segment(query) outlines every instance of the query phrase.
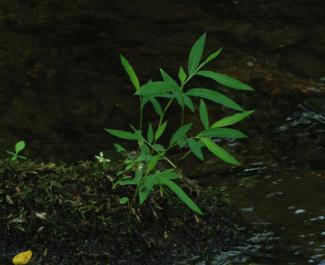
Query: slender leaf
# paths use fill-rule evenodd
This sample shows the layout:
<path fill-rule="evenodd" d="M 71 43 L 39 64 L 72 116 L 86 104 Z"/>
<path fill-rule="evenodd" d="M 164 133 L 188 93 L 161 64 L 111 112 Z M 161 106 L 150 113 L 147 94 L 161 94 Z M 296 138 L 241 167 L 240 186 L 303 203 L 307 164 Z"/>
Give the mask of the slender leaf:
<path fill-rule="evenodd" d="M 209 127 L 209 118 L 208 114 L 207 107 L 204 101 L 201 98 L 200 103 L 199 112 L 201 121 L 205 129 L 208 129 Z"/>
<path fill-rule="evenodd" d="M 172 93 L 174 97 L 175 97 L 178 103 L 178 104 L 182 106 L 182 93 L 181 89 L 175 80 L 167 73 L 162 69 L 160 69 L 161 74 L 163 79 L 169 86 L 173 88 Z"/>
<path fill-rule="evenodd" d="M 194 89 L 190 89 L 186 94 L 189 96 L 193 96 L 207 99 L 216 103 L 222 104 L 223 105 L 229 108 L 239 111 L 244 111 L 243 108 L 231 99 L 228 97 L 216 91 L 205 88 L 192 88 Z"/>
<path fill-rule="evenodd" d="M 202 144 L 198 142 L 191 138 L 187 140 L 188 145 L 193 154 L 201 160 L 203 161 L 204 159 L 202 151 Z"/>
<path fill-rule="evenodd" d="M 212 141 L 211 139 L 202 137 L 201 140 L 207 148 L 209 151 L 222 160 L 230 164 L 235 165 L 240 165 L 240 163 L 229 153 L 224 149 Z"/>
<path fill-rule="evenodd" d="M 195 108 L 193 103 L 191 99 L 188 95 L 184 94 L 183 95 L 183 101 L 185 105 L 186 106 L 193 112 L 195 112 Z"/>
<path fill-rule="evenodd" d="M 222 52 L 222 48 L 219 48 L 218 50 L 209 55 L 207 59 L 198 67 L 201 68 L 214 59 Z"/>
<path fill-rule="evenodd" d="M 151 123 L 150 122 L 148 127 L 147 134 L 147 139 L 149 143 L 152 143 L 154 139 L 154 135 L 153 128 Z"/>
<path fill-rule="evenodd" d="M 239 81 L 235 79 L 222 74 L 211 71 L 200 71 L 196 73 L 198 75 L 209 78 L 217 82 L 226 87 L 233 88 L 233 89 L 242 90 L 253 91 L 254 89 L 248 85 Z"/>
<path fill-rule="evenodd" d="M 160 69 L 160 72 L 162 77 L 164 81 L 168 83 L 172 88 L 173 86 L 173 89 L 180 89 L 180 88 L 176 81 L 166 72 L 162 69 Z"/>
<path fill-rule="evenodd" d="M 180 141 L 184 141 L 186 139 L 186 135 L 187 133 L 190 129 L 192 125 L 193 124 L 187 124 L 181 127 L 177 130 L 174 133 L 171 138 L 170 142 L 170 146 L 171 146 L 176 143 Z"/>
<path fill-rule="evenodd" d="M 154 150 L 158 152 L 165 152 L 166 150 L 162 145 L 158 144 L 154 144 L 153 147 Z"/>
<path fill-rule="evenodd" d="M 182 84 L 184 83 L 187 77 L 187 75 L 183 68 L 184 67 L 180 67 L 178 73 L 178 77 Z"/>
<path fill-rule="evenodd" d="M 203 215 L 202 211 L 200 209 L 193 201 L 183 190 L 183 189 L 174 182 L 166 178 L 163 178 L 159 177 L 159 183 L 166 185 L 171 191 L 175 193 L 178 198 L 188 207 L 194 212 L 197 214 L 202 215 Z"/>
<path fill-rule="evenodd" d="M 163 81 L 152 81 L 154 82 L 149 82 L 140 87 L 138 91 L 137 90 L 136 95 L 149 96 L 158 96 L 166 93 L 167 92 L 171 92 L 175 89 L 167 82 Z"/>
<path fill-rule="evenodd" d="M 192 75 L 197 69 L 201 60 L 201 58 L 203 53 L 206 37 L 206 33 L 204 33 L 194 44 L 191 49 L 189 56 L 188 63 L 188 75 Z"/>
<path fill-rule="evenodd" d="M 24 141 L 20 141 L 16 143 L 15 147 L 15 151 L 17 154 L 24 149 L 26 145 Z"/>
<path fill-rule="evenodd" d="M 120 153 L 121 152 L 126 152 L 126 150 L 122 145 L 115 143 L 113 144 L 116 150 L 116 151 Z"/>
<path fill-rule="evenodd" d="M 161 156 L 159 155 L 155 155 L 157 156 L 151 156 L 149 161 L 147 165 L 146 175 L 147 174 L 148 174 L 154 169 L 161 158 Z"/>
<path fill-rule="evenodd" d="M 138 90 L 140 89 L 140 84 L 137 76 L 133 68 L 126 58 L 121 55 L 120 54 L 120 59 L 121 63 L 123 66 L 130 79 L 131 82 L 137 91 Z"/>
<path fill-rule="evenodd" d="M 245 138 L 248 136 L 246 135 L 238 130 L 237 130 L 230 128 L 211 128 L 200 132 L 198 135 L 199 136 L 207 137 L 211 137 L 230 138 L 234 138 L 232 139 L 241 138 Z"/>
<path fill-rule="evenodd" d="M 155 98 L 151 98 L 150 101 L 151 102 L 156 113 L 160 116 L 162 116 L 162 109 L 160 103 Z"/>
<path fill-rule="evenodd" d="M 256 110 L 252 110 L 250 111 L 246 111 L 238 113 L 235 114 L 224 118 L 214 123 L 211 127 L 214 128 L 219 127 L 223 127 L 238 123 L 239 122 L 251 115 Z"/>
<path fill-rule="evenodd" d="M 139 138 L 139 137 L 136 133 L 132 133 L 127 131 L 121 130 L 109 129 L 105 129 L 105 131 L 106 131 L 112 135 L 119 138 L 127 140 L 138 140 Z"/>
<path fill-rule="evenodd" d="M 143 204 L 150 194 L 153 188 L 156 183 L 158 174 L 154 174 L 146 176 L 144 183 L 140 186 L 139 191 L 139 196 L 140 204 Z"/>
<path fill-rule="evenodd" d="M 167 126 L 167 121 L 166 121 L 158 127 L 155 133 L 155 140 L 157 141 L 161 136 L 164 132 Z"/>

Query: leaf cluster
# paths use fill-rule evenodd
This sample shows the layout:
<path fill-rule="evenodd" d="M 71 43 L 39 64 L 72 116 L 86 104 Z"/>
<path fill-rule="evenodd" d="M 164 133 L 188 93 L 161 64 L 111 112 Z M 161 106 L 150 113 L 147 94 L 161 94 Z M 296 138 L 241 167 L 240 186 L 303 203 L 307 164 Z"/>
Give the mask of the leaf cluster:
<path fill-rule="evenodd" d="M 203 87 L 188 87 L 189 82 L 195 77 L 207 78 L 226 88 L 242 91 L 254 91 L 250 86 L 230 77 L 217 72 L 204 69 L 207 64 L 219 56 L 222 50 L 221 48 L 209 55 L 206 59 L 202 60 L 206 37 L 204 33 L 194 44 L 189 52 L 187 70 L 180 66 L 178 73 L 178 81 L 164 70 L 160 68 L 161 80 L 155 81 L 150 80 L 142 85 L 133 67 L 124 56 L 120 56 L 121 62 L 135 90 L 135 94 L 139 99 L 140 104 L 139 117 L 139 129 L 130 124 L 131 130 L 104 129 L 110 134 L 123 140 L 136 141 L 138 145 L 138 149 L 135 153 L 129 154 L 124 147 L 118 144 L 114 145 L 117 150 L 125 155 L 124 168 L 116 174 L 119 176 L 115 186 L 132 185 L 136 186 L 134 198 L 138 197 L 140 204 L 144 203 L 154 188 L 158 187 L 163 195 L 173 193 L 194 212 L 201 215 L 202 211 L 182 189 L 177 183 L 182 179 L 182 175 L 177 167 L 168 157 L 171 149 L 179 148 L 187 151 L 183 158 L 191 154 L 204 161 L 204 148 L 223 161 L 232 165 L 240 164 L 228 151 L 215 142 L 215 138 L 227 138 L 238 139 L 248 137 L 239 130 L 227 127 L 242 121 L 254 112 L 253 110 L 246 111 L 235 101 L 217 90 Z M 173 103 L 178 105 L 180 112 L 180 126 L 171 136 L 167 145 L 162 145 L 160 140 L 166 130 L 168 123 L 166 116 L 167 111 Z M 208 112 L 208 106 L 207 102 L 219 104 L 236 112 L 235 113 L 214 122 Z M 202 126 L 202 130 L 195 134 L 191 134 L 192 123 L 186 123 L 184 114 L 186 110 L 194 114 L 198 112 Z M 147 104 L 151 104 L 159 118 L 158 124 L 148 122 L 146 130 L 143 129 L 143 111 Z M 120 203 L 130 203 L 130 198 L 121 198 Z M 196 105 L 200 105 L 197 112 Z"/>

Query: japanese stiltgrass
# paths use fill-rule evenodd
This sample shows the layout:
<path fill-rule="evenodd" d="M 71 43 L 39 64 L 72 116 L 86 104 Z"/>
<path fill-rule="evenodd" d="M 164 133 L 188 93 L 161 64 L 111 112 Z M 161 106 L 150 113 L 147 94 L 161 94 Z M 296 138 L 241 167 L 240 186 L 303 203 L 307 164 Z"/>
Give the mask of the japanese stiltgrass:
<path fill-rule="evenodd" d="M 238 130 L 225 127 L 239 122 L 251 115 L 254 111 L 246 111 L 232 99 L 216 90 L 203 87 L 196 87 L 192 88 L 187 85 L 196 76 L 210 79 L 227 88 L 244 91 L 254 91 L 250 86 L 228 76 L 209 70 L 204 70 L 205 66 L 219 55 L 223 49 L 218 49 L 202 61 L 206 37 L 204 33 L 194 44 L 191 49 L 188 60 L 187 71 L 181 65 L 178 72 L 178 80 L 176 80 L 164 70 L 160 68 L 161 80 L 148 82 L 141 84 L 134 69 L 125 57 L 120 56 L 121 62 L 135 90 L 135 94 L 139 99 L 140 106 L 139 111 L 139 126 L 130 125 L 130 130 L 104 129 L 110 134 L 121 139 L 137 142 L 138 150 L 134 152 L 129 152 L 119 144 L 115 144 L 116 150 L 125 154 L 126 158 L 122 169 L 117 172 L 117 178 L 115 186 L 134 185 L 135 194 L 133 199 L 138 197 L 140 205 L 144 203 L 155 188 L 159 188 L 162 195 L 168 190 L 172 192 L 195 213 L 201 215 L 203 214 L 201 210 L 179 185 L 178 181 L 183 177 L 181 172 L 169 157 L 170 151 L 176 148 L 186 150 L 183 158 L 191 154 L 204 161 L 204 147 L 221 160 L 232 165 L 241 164 L 229 152 L 215 142 L 214 138 L 244 138 L 248 136 Z M 163 145 L 161 140 L 169 123 L 166 114 L 172 104 L 179 105 L 180 127 L 174 131 L 167 144 Z M 232 115 L 215 122 L 208 112 L 207 101 L 221 105 L 236 112 Z M 184 113 L 187 109 L 194 114 L 198 113 L 202 126 L 202 130 L 194 135 L 191 131 L 192 124 L 186 122 Z M 143 117 L 144 108 L 150 103 L 158 116 L 157 122 L 144 122 Z M 119 200 L 121 204 L 130 202 L 129 198 L 124 197 Z M 198 101 L 198 112 L 193 101 Z"/>

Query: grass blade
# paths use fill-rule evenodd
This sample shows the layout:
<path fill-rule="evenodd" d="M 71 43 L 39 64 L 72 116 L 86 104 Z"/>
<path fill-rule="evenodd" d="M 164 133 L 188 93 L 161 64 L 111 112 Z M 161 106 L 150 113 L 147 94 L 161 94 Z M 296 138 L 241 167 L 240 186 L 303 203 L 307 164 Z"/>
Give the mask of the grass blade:
<path fill-rule="evenodd" d="M 233 115 L 226 117 L 214 123 L 211 127 L 214 128 L 219 127 L 223 127 L 235 124 L 241 121 L 249 116 L 256 111 L 254 110 L 250 110 L 252 111 L 246 111 L 239 113 L 237 113 Z"/>
<path fill-rule="evenodd" d="M 192 88 L 194 89 L 190 89 L 185 95 L 198 97 L 200 98 L 204 98 L 214 102 L 217 103 L 221 104 L 229 108 L 239 111 L 244 111 L 244 109 L 239 105 L 231 99 L 228 97 L 219 92 L 205 88 Z"/>
<path fill-rule="evenodd" d="M 204 161 L 204 159 L 202 151 L 202 144 L 198 142 L 191 138 L 187 140 L 188 145 L 193 154 L 201 160 Z"/>
<path fill-rule="evenodd" d="M 200 106 L 199 109 L 200 119 L 205 129 L 208 129 L 209 127 L 209 118 L 208 114 L 207 107 L 204 101 L 201 98 L 200 102 Z"/>
<path fill-rule="evenodd" d="M 197 69 L 201 60 L 205 43 L 206 37 L 206 33 L 204 33 L 194 44 L 191 49 L 189 56 L 188 63 L 188 75 L 190 75 L 194 73 Z"/>
<path fill-rule="evenodd" d="M 166 121 L 158 127 L 155 133 L 155 140 L 157 141 L 161 136 L 164 132 L 167 126 L 167 121 Z"/>
<path fill-rule="evenodd" d="M 120 59 L 122 66 L 123 64 L 124 69 L 128 75 L 131 82 L 137 91 L 140 89 L 140 83 L 136 74 L 133 68 L 126 58 L 122 55 L 120 55 Z"/>
<path fill-rule="evenodd" d="M 239 81 L 235 79 L 222 74 L 211 71 L 200 71 L 196 73 L 198 75 L 209 78 L 217 82 L 226 87 L 239 90 L 254 91 L 254 89 L 248 85 Z"/>
<path fill-rule="evenodd" d="M 110 134 L 116 137 L 127 140 L 138 140 L 139 137 L 138 136 L 136 133 L 132 133 L 127 131 L 121 130 L 109 129 L 105 129 L 105 131 L 106 131 Z"/>
<path fill-rule="evenodd" d="M 187 133 L 190 129 L 192 125 L 193 124 L 187 124 L 181 127 L 177 130 L 175 132 L 172 136 L 170 142 L 170 146 L 171 146 L 179 141 L 184 141 L 186 139 L 186 135 Z"/>
<path fill-rule="evenodd" d="M 241 131 L 230 128 L 211 128 L 200 132 L 198 135 L 198 136 L 207 137 L 212 137 L 227 138 L 238 139 L 242 138 L 246 138 L 248 136 L 241 132 Z"/>
<path fill-rule="evenodd" d="M 202 141 L 209 151 L 222 160 L 230 164 L 235 165 L 240 165 L 240 163 L 229 153 L 224 149 L 218 145 L 208 138 L 203 138 L 205 137 L 201 138 Z"/>
<path fill-rule="evenodd" d="M 203 215 L 202 211 L 200 209 L 193 201 L 183 190 L 183 189 L 174 182 L 168 179 L 159 177 L 159 183 L 166 185 L 171 191 L 175 193 L 178 198 L 195 213 L 201 215 Z"/>

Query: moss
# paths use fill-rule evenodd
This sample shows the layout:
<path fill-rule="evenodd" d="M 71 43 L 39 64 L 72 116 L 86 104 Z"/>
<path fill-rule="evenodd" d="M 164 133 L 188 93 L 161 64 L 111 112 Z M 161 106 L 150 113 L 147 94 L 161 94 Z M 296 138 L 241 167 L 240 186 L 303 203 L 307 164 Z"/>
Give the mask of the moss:
<path fill-rule="evenodd" d="M 195 183 L 191 181 L 183 183 L 183 187 L 195 200 L 206 214 L 202 217 L 197 217 L 173 196 L 162 196 L 157 191 L 140 209 L 137 204 L 131 207 L 119 205 L 120 196 L 133 196 L 133 191 L 126 187 L 114 189 L 112 181 L 114 177 L 111 169 L 102 169 L 98 163 L 85 161 L 72 164 L 25 162 L 8 166 L 4 160 L 0 164 L 0 172 L 2 179 L 0 186 L 0 210 L 7 226 L 7 251 L 12 253 L 25 248 L 33 248 L 37 261 L 43 264 L 57 264 L 61 262 L 65 264 L 120 264 L 131 262 L 135 264 L 159 264 L 163 262 L 173 261 L 196 254 L 208 257 L 213 252 L 226 250 L 242 241 L 244 237 L 238 231 L 237 227 L 239 220 L 226 202 L 221 193 L 213 189 L 202 189 Z"/>

